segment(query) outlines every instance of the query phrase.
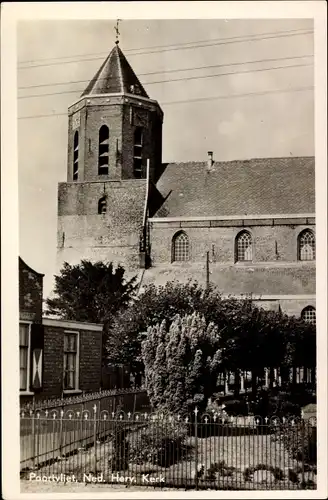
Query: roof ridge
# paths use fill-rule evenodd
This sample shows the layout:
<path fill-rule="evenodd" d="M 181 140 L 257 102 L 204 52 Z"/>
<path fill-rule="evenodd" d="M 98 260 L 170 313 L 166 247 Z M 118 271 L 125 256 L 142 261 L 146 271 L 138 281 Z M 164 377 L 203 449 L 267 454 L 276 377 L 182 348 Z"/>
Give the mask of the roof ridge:
<path fill-rule="evenodd" d="M 306 156 L 292 156 L 270 157 L 255 157 L 242 159 L 228 160 L 214 160 L 212 164 L 219 164 L 234 163 L 239 162 L 237 163 L 256 161 L 279 160 L 290 160 L 295 159 L 293 160 L 308 159 L 315 159 L 315 155 L 310 155 Z M 179 164 L 183 165 L 184 164 L 206 164 L 208 160 L 187 160 L 185 161 L 174 161 L 162 162 L 163 165 Z"/>

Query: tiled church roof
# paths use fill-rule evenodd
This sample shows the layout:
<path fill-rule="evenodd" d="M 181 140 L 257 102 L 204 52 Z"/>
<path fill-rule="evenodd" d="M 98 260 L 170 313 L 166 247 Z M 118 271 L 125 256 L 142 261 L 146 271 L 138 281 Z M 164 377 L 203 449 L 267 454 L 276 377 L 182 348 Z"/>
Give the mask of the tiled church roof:
<path fill-rule="evenodd" d="M 124 93 L 133 93 L 148 98 L 148 96 L 146 92 L 118 45 L 116 44 L 96 74 L 90 82 L 85 90 L 81 95 L 82 96 L 97 94 Z"/>
<path fill-rule="evenodd" d="M 242 294 L 272 295 L 315 294 L 315 269 L 314 265 L 304 266 L 299 266 L 292 263 L 270 263 L 266 265 L 264 262 L 253 264 L 248 266 L 226 265 L 210 262 L 210 279 L 211 283 L 219 287 L 222 292 L 235 295 Z M 177 281 L 183 283 L 196 281 L 204 287 L 206 280 L 205 260 L 204 262 L 175 263 L 168 265 L 156 265 L 146 270 L 143 279 L 143 286 L 153 283 L 159 286 L 171 281 Z"/>
<path fill-rule="evenodd" d="M 165 204 L 156 212 L 156 217 L 204 216 L 235 215 L 315 213 L 315 161 L 313 157 L 289 157 L 285 158 L 271 158 L 244 160 L 225 162 L 215 162 L 209 171 L 206 162 L 169 163 L 157 183 L 158 189 L 166 199 Z"/>

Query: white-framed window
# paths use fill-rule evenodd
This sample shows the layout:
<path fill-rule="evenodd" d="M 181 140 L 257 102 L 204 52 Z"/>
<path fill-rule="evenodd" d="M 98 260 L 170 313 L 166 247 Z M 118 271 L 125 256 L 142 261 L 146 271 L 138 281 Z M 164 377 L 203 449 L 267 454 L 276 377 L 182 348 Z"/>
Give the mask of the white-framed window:
<path fill-rule="evenodd" d="M 304 308 L 301 313 L 301 318 L 305 321 L 307 322 L 315 325 L 316 323 L 316 309 L 312 306 L 308 306 Z"/>
<path fill-rule="evenodd" d="M 20 377 L 20 392 L 29 392 L 30 386 L 30 356 L 31 334 L 31 322 L 19 322 L 19 355 Z"/>
<path fill-rule="evenodd" d="M 172 242 L 172 261 L 175 262 L 179 262 L 188 261 L 189 259 L 189 239 L 187 235 L 184 231 L 181 231 L 174 235 Z"/>
<path fill-rule="evenodd" d="M 315 237 L 313 231 L 309 229 L 306 229 L 300 233 L 298 240 L 298 259 L 302 261 L 306 261 L 315 260 Z"/>
<path fill-rule="evenodd" d="M 237 235 L 235 245 L 235 258 L 237 262 L 252 261 L 253 259 L 252 236 L 248 231 L 242 231 Z"/>
<path fill-rule="evenodd" d="M 63 372 L 63 391 L 73 391 L 79 389 L 79 332 L 75 331 L 64 331 L 64 349 Z"/>

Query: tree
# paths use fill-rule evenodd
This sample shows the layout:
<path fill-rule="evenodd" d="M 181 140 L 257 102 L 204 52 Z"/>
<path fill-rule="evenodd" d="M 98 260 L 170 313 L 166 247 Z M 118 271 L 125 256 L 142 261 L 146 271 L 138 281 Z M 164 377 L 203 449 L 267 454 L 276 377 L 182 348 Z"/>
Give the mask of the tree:
<path fill-rule="evenodd" d="M 122 312 L 118 314 L 108 326 L 108 331 L 106 348 L 108 360 L 113 363 L 128 363 L 134 375 L 144 371 L 144 362 L 141 355 L 141 345 L 148 328 L 166 322 L 165 328 L 169 329 L 176 315 L 184 316 L 197 312 L 201 314 L 206 324 L 212 323 L 220 332 L 220 365 L 223 370 L 235 371 L 237 377 L 240 370 L 253 371 L 253 390 L 256 391 L 257 377 L 262 375 L 264 367 L 272 368 L 281 366 L 286 369 L 292 365 L 315 367 L 315 326 L 308 324 L 301 320 L 275 311 L 268 311 L 255 306 L 251 299 L 222 298 L 218 290 L 212 287 L 205 290 L 195 282 L 184 284 L 176 282 L 169 282 L 164 286 L 149 285 L 142 294 L 134 299 Z M 204 355 L 208 355 L 205 347 Z M 156 351 L 150 356 L 155 357 Z M 159 330 L 156 335 L 158 340 Z"/>
<path fill-rule="evenodd" d="M 82 260 L 78 265 L 71 265 L 65 262 L 61 270 L 59 275 L 55 276 L 54 298 L 48 298 L 46 301 L 47 309 L 46 314 L 56 315 L 63 319 L 96 323 L 106 324 L 111 320 L 113 316 L 126 307 L 136 291 L 137 286 L 135 277 L 129 280 L 125 280 L 125 271 L 123 267 L 119 266 L 114 269 L 113 264 L 100 262 L 93 263 L 87 260 Z"/>
<path fill-rule="evenodd" d="M 146 287 L 143 293 L 132 301 L 127 308 L 119 313 L 108 326 L 106 349 L 108 361 L 115 364 L 120 363 L 129 364 L 132 372 L 136 374 L 143 372 L 144 366 L 141 354 L 141 343 L 149 326 L 154 326 L 165 320 L 169 326 L 177 314 L 190 314 L 194 311 L 201 311 L 207 301 L 209 310 L 211 310 L 211 305 L 220 300 L 220 293 L 211 289 L 205 290 L 195 282 L 189 282 L 185 284 L 177 282 L 168 282 L 163 286 L 156 286 L 152 284 Z"/>
<path fill-rule="evenodd" d="M 177 315 L 169 327 L 164 320 L 161 325 L 157 325 L 148 329 L 146 338 L 142 343 L 142 354 L 145 366 L 145 370 L 147 391 L 153 407 L 177 413 L 191 412 L 197 404 L 201 411 L 205 409 L 208 399 L 214 393 L 216 386 L 217 374 L 221 367 L 220 336 L 218 329 L 211 323 L 206 325 L 205 318 L 196 313 L 184 316 Z"/>

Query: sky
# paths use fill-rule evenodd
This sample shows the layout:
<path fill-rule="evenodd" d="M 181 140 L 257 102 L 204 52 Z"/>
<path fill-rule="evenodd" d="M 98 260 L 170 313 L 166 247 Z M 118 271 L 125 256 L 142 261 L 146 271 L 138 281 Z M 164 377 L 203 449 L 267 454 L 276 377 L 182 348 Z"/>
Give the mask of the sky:
<path fill-rule="evenodd" d="M 121 20 L 119 28 L 120 46 L 150 97 L 159 101 L 164 113 L 163 140 L 163 162 L 180 161 L 205 161 L 209 150 L 213 151 L 215 161 L 269 157 L 314 155 L 314 71 L 313 20 L 307 19 L 246 20 Z M 80 95 L 114 45 L 115 33 L 113 20 L 52 21 L 19 21 L 17 35 L 18 136 L 19 214 L 19 247 L 21 256 L 29 266 L 44 274 L 44 297 L 48 296 L 52 288 L 56 257 L 57 191 L 58 182 L 66 181 L 67 159 L 67 109 Z"/>

